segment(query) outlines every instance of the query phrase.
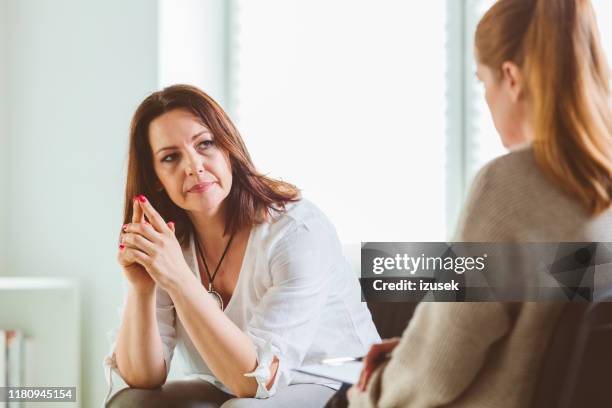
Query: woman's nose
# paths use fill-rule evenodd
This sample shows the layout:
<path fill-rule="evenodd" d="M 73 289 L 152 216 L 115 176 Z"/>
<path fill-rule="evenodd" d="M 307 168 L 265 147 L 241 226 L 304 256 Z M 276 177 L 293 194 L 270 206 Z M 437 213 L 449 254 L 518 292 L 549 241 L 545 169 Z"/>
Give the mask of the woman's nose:
<path fill-rule="evenodd" d="M 192 176 L 196 174 L 200 174 L 204 172 L 204 164 L 202 158 L 197 155 L 189 155 L 189 157 L 187 161 L 187 164 L 185 168 L 187 176 Z"/>
<path fill-rule="evenodd" d="M 188 176 L 192 176 L 196 174 L 196 173 L 199 174 L 203 173 L 203 169 L 201 168 L 196 169 L 190 168 L 187 174 Z"/>

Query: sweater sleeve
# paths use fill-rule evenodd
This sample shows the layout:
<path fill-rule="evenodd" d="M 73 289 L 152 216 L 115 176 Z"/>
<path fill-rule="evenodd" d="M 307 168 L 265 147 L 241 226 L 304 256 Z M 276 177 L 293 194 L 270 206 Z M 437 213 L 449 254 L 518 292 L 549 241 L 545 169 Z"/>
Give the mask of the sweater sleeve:
<path fill-rule="evenodd" d="M 444 405 L 458 398 L 473 380 L 484 363 L 487 353 L 492 345 L 508 332 L 510 325 L 509 314 L 502 303 L 422 303 L 418 307 L 412 320 L 403 334 L 400 342 L 392 354 L 390 360 L 376 371 L 371 379 L 365 392 L 355 394 L 350 402 L 350 407 L 388 407 L 405 406 L 434 407 Z"/>

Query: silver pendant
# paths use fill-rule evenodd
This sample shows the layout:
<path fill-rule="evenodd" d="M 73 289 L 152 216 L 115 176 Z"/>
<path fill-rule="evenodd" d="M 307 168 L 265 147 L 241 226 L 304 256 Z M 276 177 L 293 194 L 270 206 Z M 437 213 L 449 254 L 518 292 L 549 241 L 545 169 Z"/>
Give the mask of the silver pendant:
<path fill-rule="evenodd" d="M 212 284 L 208 291 L 209 294 L 212 295 L 213 299 L 217 302 L 218 305 L 221 310 L 224 310 L 223 300 L 220 294 L 213 289 L 212 288 Z"/>

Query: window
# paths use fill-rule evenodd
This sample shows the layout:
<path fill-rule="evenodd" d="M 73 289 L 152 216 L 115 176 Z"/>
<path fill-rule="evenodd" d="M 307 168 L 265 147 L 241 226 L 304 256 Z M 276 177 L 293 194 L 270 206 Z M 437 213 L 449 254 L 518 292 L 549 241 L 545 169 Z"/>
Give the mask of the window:
<path fill-rule="evenodd" d="M 259 170 L 298 185 L 309 199 L 323 209 L 336 226 L 343 242 L 445 240 L 451 236 L 469 184 L 482 165 L 505 152 L 486 106 L 483 86 L 476 80 L 473 53 L 473 36 L 476 24 L 494 0 L 454 0 L 423 2 L 326 0 L 239 0 L 204 2 L 197 0 L 160 0 L 160 84 L 190 82 L 205 89 L 229 111 L 242 134 Z M 612 56 L 612 3 L 608 0 L 593 0 L 607 56 Z"/>
<path fill-rule="evenodd" d="M 608 64 L 611 64 L 612 52 L 612 2 L 609 0 L 592 0 L 593 5 L 595 10 L 599 29 L 603 47 L 608 60 Z"/>
<path fill-rule="evenodd" d="M 465 147 L 465 167 L 466 189 L 480 168 L 492 159 L 505 153 L 505 149 L 496 130 L 484 96 L 484 87 L 475 77 L 476 65 L 473 53 L 473 42 L 475 30 L 479 20 L 490 7 L 494 4 L 496 0 L 473 0 L 467 2 L 466 14 L 466 27 L 467 43 L 465 60 L 467 75 L 465 101 L 466 124 Z"/>
<path fill-rule="evenodd" d="M 298 185 L 307 197 L 323 209 L 336 226 L 342 241 L 408 241 L 445 240 L 447 231 L 446 208 L 447 199 L 446 98 L 446 2 L 400 2 L 393 0 L 358 2 L 346 0 L 327 1 L 269 0 L 237 0 L 234 4 L 232 25 L 234 32 L 230 87 L 231 110 L 259 169 Z"/>

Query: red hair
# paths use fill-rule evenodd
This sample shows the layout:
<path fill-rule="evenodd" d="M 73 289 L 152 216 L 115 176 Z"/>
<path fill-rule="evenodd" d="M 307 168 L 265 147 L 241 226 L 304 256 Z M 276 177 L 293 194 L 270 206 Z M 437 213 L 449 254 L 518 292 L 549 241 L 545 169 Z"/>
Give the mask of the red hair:
<path fill-rule="evenodd" d="M 164 190 L 158 190 L 159 183 L 153 167 L 152 152 L 149 139 L 149 126 L 154 119 L 167 112 L 177 109 L 183 109 L 192 113 L 213 133 L 216 145 L 229 153 L 233 179 L 227 202 L 225 233 L 233 234 L 244 226 L 262 223 L 272 211 L 279 212 L 284 211 L 286 203 L 299 200 L 299 191 L 294 185 L 267 177 L 257 172 L 239 132 L 222 108 L 207 94 L 195 87 L 186 85 L 173 85 L 150 95 L 140 104 L 133 116 L 130 129 L 128 167 L 125 192 L 124 223 L 132 222 L 132 198 L 140 194 L 145 195 L 166 221 L 173 220 L 180 243 L 185 243 L 193 226 L 185 211 L 172 202 Z"/>

